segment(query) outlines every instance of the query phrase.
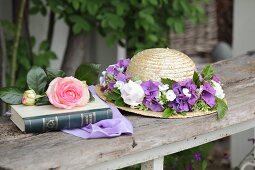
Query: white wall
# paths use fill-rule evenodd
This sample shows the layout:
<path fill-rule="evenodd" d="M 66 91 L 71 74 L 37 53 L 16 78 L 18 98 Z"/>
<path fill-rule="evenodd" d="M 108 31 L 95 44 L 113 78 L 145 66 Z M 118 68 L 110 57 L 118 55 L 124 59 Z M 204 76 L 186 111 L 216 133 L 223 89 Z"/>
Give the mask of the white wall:
<path fill-rule="evenodd" d="M 12 8 L 11 4 L 12 6 L 11 0 L 0 0 L 0 19 L 2 20 L 10 19 L 12 18 L 12 14 L 11 12 Z"/>
<path fill-rule="evenodd" d="M 255 7 L 255 0 L 235 0 L 234 3 L 234 14 L 233 37 L 233 54 L 234 56 L 238 56 L 244 54 L 248 51 L 251 50 L 255 50 L 255 11 L 254 13 Z M 252 142 L 248 142 L 249 137 L 250 138 L 254 138 L 254 129 L 253 129 L 234 135 L 231 136 L 231 157 L 232 167 L 236 167 L 245 156 L 252 148 L 253 147 Z"/>

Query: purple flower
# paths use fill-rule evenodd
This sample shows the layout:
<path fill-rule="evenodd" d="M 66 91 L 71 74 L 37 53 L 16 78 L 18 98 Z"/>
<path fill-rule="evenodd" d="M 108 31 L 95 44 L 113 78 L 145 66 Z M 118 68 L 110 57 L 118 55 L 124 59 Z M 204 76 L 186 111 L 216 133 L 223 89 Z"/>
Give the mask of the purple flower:
<path fill-rule="evenodd" d="M 196 88 L 197 86 L 193 83 L 191 79 L 189 79 L 181 82 L 177 82 L 172 85 L 173 90 L 176 96 L 176 99 L 173 101 L 169 103 L 169 107 L 170 107 L 174 108 L 177 112 L 181 112 L 190 111 L 192 107 L 198 99 L 198 97 L 196 93 Z"/>
<path fill-rule="evenodd" d="M 209 82 L 205 82 L 203 85 L 203 88 L 201 96 L 204 101 L 212 108 L 216 103 L 215 95 L 216 91 L 215 90 L 211 85 Z"/>
<path fill-rule="evenodd" d="M 124 73 L 118 73 L 116 77 L 116 80 L 119 81 L 127 82 L 127 80 L 131 78 L 131 76 L 123 74 Z"/>
<path fill-rule="evenodd" d="M 154 98 L 158 95 L 159 91 L 159 84 L 158 82 L 154 82 L 150 80 L 148 81 L 146 81 L 141 84 L 142 87 L 145 93 L 146 97 L 146 98 L 150 98 L 150 99 Z"/>
<path fill-rule="evenodd" d="M 107 75 L 108 74 L 115 76 L 119 73 L 119 69 L 118 71 L 119 66 L 114 65 L 110 65 L 109 67 L 108 65 L 108 68 L 106 68 Z"/>
<path fill-rule="evenodd" d="M 160 112 L 164 110 L 164 107 L 160 104 L 159 103 L 155 98 L 147 98 L 145 97 L 143 101 L 143 103 L 146 107 L 155 112 Z"/>
<path fill-rule="evenodd" d="M 220 81 L 217 75 L 214 74 L 211 79 L 218 83 L 220 83 Z"/>
<path fill-rule="evenodd" d="M 108 89 L 110 89 L 112 91 L 114 88 L 114 84 L 117 82 L 114 81 L 112 81 L 108 83 Z"/>
<path fill-rule="evenodd" d="M 193 154 L 194 159 L 197 161 L 201 161 L 202 160 L 202 156 L 201 153 L 197 152 Z"/>
<path fill-rule="evenodd" d="M 121 59 L 123 60 L 119 60 L 117 63 L 118 66 L 120 67 L 124 67 L 126 69 L 130 61 L 130 59 Z"/>

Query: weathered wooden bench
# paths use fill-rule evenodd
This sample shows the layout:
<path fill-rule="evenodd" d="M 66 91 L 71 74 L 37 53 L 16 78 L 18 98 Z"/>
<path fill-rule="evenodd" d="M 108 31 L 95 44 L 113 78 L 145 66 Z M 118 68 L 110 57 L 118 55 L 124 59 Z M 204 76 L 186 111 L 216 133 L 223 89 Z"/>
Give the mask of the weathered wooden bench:
<path fill-rule="evenodd" d="M 134 136 L 125 136 L 109 139 L 100 139 L 86 140 L 78 138 L 62 132 L 55 132 L 39 134 L 23 134 L 12 124 L 8 118 L 0 117 L 0 168 L 13 169 L 91 169 L 99 170 L 102 169 L 116 169 L 143 162 L 142 169 L 163 169 L 163 156 L 190 148 L 212 141 L 255 127 L 255 55 L 246 55 L 213 64 L 220 77 L 223 83 L 229 107 L 228 113 L 224 119 L 218 120 L 215 114 L 199 117 L 184 119 L 160 119 L 144 117 L 132 114 L 126 115 L 129 120 L 134 124 Z"/>

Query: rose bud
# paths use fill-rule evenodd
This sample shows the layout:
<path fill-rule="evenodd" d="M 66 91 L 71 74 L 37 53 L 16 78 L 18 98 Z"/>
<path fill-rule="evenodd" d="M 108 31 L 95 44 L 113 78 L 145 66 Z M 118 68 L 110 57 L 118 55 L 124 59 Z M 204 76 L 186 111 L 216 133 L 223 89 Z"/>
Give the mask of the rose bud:
<path fill-rule="evenodd" d="M 22 99 L 22 103 L 27 106 L 33 106 L 35 103 L 36 98 L 36 94 L 34 90 L 30 89 L 32 90 L 26 90 L 23 95 Z"/>

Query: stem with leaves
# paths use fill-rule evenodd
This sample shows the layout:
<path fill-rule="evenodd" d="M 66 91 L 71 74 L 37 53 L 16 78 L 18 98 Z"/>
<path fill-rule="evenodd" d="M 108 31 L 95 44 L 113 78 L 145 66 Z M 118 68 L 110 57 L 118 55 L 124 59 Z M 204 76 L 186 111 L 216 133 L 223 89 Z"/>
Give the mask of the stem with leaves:
<path fill-rule="evenodd" d="M 12 55 L 11 72 L 11 86 L 14 86 L 15 84 L 16 75 L 14 74 L 16 74 L 17 64 L 17 54 L 19 43 L 21 31 L 23 18 L 24 12 L 26 1 L 27 0 L 21 0 L 20 5 L 20 6 L 17 22 L 17 30 L 16 30 L 14 42 L 13 47 Z"/>

